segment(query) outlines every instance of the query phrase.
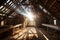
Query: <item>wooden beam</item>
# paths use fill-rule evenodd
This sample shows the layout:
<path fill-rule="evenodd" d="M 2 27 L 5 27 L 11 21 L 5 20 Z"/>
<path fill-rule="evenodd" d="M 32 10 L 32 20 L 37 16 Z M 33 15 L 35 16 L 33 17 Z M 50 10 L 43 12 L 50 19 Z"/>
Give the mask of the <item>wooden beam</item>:
<path fill-rule="evenodd" d="M 44 3 L 44 5 L 46 5 L 48 1 L 49 0 L 46 0 Z"/>
<path fill-rule="evenodd" d="M 53 2 L 50 6 L 49 9 L 55 4 L 56 0 L 54 1 Z"/>
<path fill-rule="evenodd" d="M 60 27 L 56 25 L 46 24 L 42 24 L 42 26 L 45 26 L 53 29 L 58 30 L 60 31 Z"/>

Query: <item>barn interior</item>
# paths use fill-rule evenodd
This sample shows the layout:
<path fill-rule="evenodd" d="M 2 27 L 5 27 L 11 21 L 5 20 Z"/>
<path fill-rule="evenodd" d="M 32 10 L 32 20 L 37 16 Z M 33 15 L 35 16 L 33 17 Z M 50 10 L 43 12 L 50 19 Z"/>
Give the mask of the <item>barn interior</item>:
<path fill-rule="evenodd" d="M 60 40 L 60 0 L 0 0 L 0 40 Z"/>

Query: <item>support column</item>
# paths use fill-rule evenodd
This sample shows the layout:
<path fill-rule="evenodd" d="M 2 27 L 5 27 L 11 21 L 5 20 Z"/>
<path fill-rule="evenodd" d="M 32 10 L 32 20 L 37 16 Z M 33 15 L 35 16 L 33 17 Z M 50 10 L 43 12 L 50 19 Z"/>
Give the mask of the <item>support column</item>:
<path fill-rule="evenodd" d="M 1 21 L 1 26 L 4 26 L 4 21 Z"/>

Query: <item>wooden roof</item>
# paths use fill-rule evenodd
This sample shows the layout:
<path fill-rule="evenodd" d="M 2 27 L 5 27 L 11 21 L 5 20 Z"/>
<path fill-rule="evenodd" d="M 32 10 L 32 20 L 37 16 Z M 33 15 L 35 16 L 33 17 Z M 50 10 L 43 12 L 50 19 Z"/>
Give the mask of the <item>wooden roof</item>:
<path fill-rule="evenodd" d="M 31 4 L 32 3 L 34 5 L 42 5 L 45 9 L 51 13 L 51 15 L 55 17 L 59 20 L 60 20 L 60 0 L 29 0 Z M 16 1 L 18 0 L 13 0 L 11 1 L 16 2 L 14 3 L 18 6 L 20 5 L 17 5 L 21 0 Z M 6 3 L 6 0 L 1 0 L 0 3 L 0 5 L 4 4 L 5 1 Z M 27 0 L 23 1 L 25 0 L 22 1 L 25 2 Z M 12 10 L 13 10 L 13 9 L 12 8 Z M 9 13 L 9 15 L 10 15 L 10 14 Z"/>

